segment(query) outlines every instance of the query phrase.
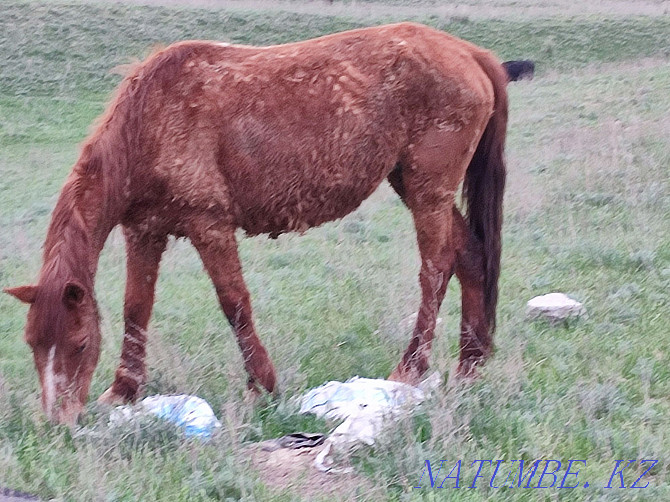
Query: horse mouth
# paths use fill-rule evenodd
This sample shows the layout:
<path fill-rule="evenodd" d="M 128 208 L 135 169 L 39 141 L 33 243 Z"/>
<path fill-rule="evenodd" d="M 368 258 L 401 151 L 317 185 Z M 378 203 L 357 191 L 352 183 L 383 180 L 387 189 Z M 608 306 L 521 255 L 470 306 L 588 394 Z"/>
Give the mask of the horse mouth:
<path fill-rule="evenodd" d="M 84 406 L 78 400 L 62 401 L 60 405 L 49 409 L 45 409 L 45 412 L 49 421 L 55 424 L 67 425 L 67 426 L 72 427 L 76 425 L 77 421 L 83 410 Z"/>

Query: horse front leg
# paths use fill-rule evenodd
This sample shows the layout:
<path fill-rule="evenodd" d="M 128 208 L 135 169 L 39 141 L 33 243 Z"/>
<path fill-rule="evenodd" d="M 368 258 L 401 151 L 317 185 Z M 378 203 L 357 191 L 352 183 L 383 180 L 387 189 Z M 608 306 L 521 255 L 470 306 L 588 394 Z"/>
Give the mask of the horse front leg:
<path fill-rule="evenodd" d="M 222 309 L 233 329 L 244 360 L 244 365 L 249 377 L 248 386 L 252 391 L 258 391 L 257 383 L 271 393 L 275 391 L 276 377 L 275 370 L 267 352 L 257 335 L 254 328 L 250 296 L 243 278 L 241 264 L 239 258 L 234 226 L 222 222 L 216 217 L 211 219 L 203 217 L 200 221 L 195 222 L 188 236 L 198 252 L 213 283 Z"/>
<path fill-rule="evenodd" d="M 125 328 L 120 361 L 113 384 L 99 397 L 98 401 L 107 404 L 121 404 L 135 401 L 146 381 L 146 354 L 147 328 L 150 318 L 154 301 L 155 287 L 161 257 L 166 246 L 167 236 L 142 233 L 131 227 L 123 227 L 126 242 L 127 262 L 127 278 L 125 294 L 124 313 Z"/>

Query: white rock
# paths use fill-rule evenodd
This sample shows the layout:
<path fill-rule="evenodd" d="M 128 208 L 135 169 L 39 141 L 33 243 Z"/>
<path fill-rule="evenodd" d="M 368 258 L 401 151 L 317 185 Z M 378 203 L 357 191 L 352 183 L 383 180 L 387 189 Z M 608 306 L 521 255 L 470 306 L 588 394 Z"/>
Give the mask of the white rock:
<path fill-rule="evenodd" d="M 552 293 L 536 297 L 528 301 L 526 313 L 528 317 L 533 318 L 544 317 L 550 320 L 557 321 L 573 317 L 578 317 L 586 315 L 586 311 L 582 304 L 570 298 L 566 295 L 562 293 Z"/>

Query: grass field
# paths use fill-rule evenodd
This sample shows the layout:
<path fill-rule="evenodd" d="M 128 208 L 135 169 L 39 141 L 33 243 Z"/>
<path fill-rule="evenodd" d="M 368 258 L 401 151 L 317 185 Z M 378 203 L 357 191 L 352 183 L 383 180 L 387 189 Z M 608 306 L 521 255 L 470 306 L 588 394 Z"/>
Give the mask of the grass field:
<path fill-rule="evenodd" d="M 351 500 L 670 500 L 670 19 L 661 2 L 609 1 L 579 17 L 562 2 L 542 2 L 472 1 L 467 16 L 440 6 L 439 2 L 390 0 L 371 9 L 359 1 L 349 9 L 312 3 L 235 2 L 232 9 L 216 9 L 206 2 L 149 6 L 56 1 L 37 3 L 2 0 L 0 12 L 0 287 L 32 282 L 40 267 L 40 247 L 60 186 L 78 154 L 78 147 L 119 79 L 110 68 L 146 56 L 154 46 L 192 37 L 258 44 L 287 42 L 360 26 L 411 17 L 492 49 L 503 59 L 536 59 L 538 75 L 534 81 L 510 85 L 509 171 L 496 354 L 475 384 L 462 385 L 449 378 L 457 358 L 460 299 L 456 280 L 449 286 L 431 362 L 445 383 L 412 419 L 402 421 L 373 448 L 358 451 L 353 460 L 359 485 L 332 477 L 336 490 L 320 498 Z M 55 500 L 315 500 L 320 494 L 292 486 L 283 491 L 269 486 L 250 465 L 246 444 L 299 430 L 328 431 L 334 425 L 299 415 L 291 398 L 327 380 L 354 376 L 386 377 L 399 358 L 411 335 L 398 324 L 418 307 L 418 258 L 410 215 L 387 185 L 382 187 L 353 215 L 298 236 L 242 239 L 241 252 L 259 332 L 277 366 L 282 397 L 252 405 L 243 399 L 246 379 L 239 352 L 197 256 L 188 242 L 172 241 L 163 262 L 151 330 L 148 393 L 194 393 L 210 401 L 225 430 L 210 443 L 185 442 L 166 427 L 119 432 L 105 428 L 106 414 L 91 404 L 84 422 L 99 431 L 93 435 L 47 424 L 39 407 L 38 382 L 29 349 L 22 340 L 26 309 L 7 295 L 0 295 L 0 484 Z M 414 489 L 426 460 L 451 466 L 463 461 L 462 487 L 472 483 L 475 459 L 584 459 L 579 478 L 591 485 L 574 489 L 493 489 L 482 479 L 476 489 Z M 120 351 L 124 268 L 123 240 L 115 230 L 101 258 L 96 293 L 103 318 L 103 351 L 90 394 L 95 398 L 110 384 Z M 556 326 L 524 319 L 524 305 L 530 297 L 558 289 L 585 303 L 589 318 Z M 637 489 L 604 489 L 618 459 L 659 459 Z M 627 487 L 647 468 L 638 463 L 623 472 Z M 487 5 L 508 15 L 484 16 Z"/>

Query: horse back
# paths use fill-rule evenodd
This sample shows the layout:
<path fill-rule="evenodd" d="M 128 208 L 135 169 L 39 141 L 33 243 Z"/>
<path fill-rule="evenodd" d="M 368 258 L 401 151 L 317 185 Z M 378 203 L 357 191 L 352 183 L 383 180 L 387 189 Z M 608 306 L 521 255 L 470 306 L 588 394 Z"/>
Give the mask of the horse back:
<path fill-rule="evenodd" d="M 405 23 L 357 30 L 291 44 L 260 48 L 205 42 L 183 42 L 163 50 L 134 74 L 146 88 L 143 95 L 144 175 L 150 176 L 168 199 L 189 206 L 221 211 L 221 217 L 253 234 L 302 230 L 348 214 L 370 195 L 417 140 L 430 128 L 457 131 L 468 125 L 480 107 L 492 108 L 492 86 L 473 55 L 485 51 L 441 32 L 420 25 Z"/>

